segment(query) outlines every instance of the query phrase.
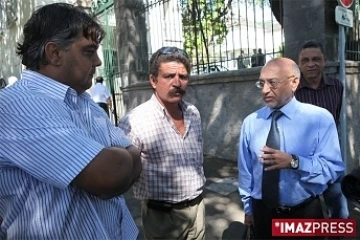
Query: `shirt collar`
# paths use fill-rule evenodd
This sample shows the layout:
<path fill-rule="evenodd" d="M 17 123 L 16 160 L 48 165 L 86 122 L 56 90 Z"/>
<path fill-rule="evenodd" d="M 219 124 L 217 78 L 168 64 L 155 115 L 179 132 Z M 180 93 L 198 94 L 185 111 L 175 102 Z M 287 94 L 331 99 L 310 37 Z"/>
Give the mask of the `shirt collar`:
<path fill-rule="evenodd" d="M 293 97 L 290 102 L 283 106 L 283 107 L 279 109 L 284 115 L 291 119 L 292 119 L 295 113 L 297 106 L 298 102 L 295 97 Z M 273 109 L 268 107 L 266 107 L 265 112 L 265 116 L 267 119 L 270 118 L 271 115 L 273 111 L 277 110 L 277 109 Z"/>
<path fill-rule="evenodd" d="M 334 81 L 330 77 L 323 74 L 321 80 L 320 84 L 318 88 L 321 88 L 327 85 L 334 85 Z M 301 76 L 300 81 L 298 88 L 299 89 L 306 87 L 306 88 L 310 88 L 308 84 L 304 78 L 302 74 Z"/>
<path fill-rule="evenodd" d="M 40 73 L 31 70 L 25 69 L 27 70 L 24 70 L 22 75 L 23 75 L 22 79 L 26 81 L 29 87 L 38 91 L 40 91 L 49 96 L 53 98 L 58 99 L 64 100 L 68 94 L 75 95 L 77 95 L 76 91 L 68 86 L 55 80 Z M 86 98 L 90 98 L 90 95 L 85 92 L 79 95 L 80 96 Z"/>
<path fill-rule="evenodd" d="M 166 116 L 167 114 L 165 107 L 161 104 L 157 98 L 155 93 L 154 93 L 151 98 L 150 100 L 155 104 L 156 108 L 158 108 L 164 115 L 162 116 Z M 187 110 L 188 106 L 184 101 L 180 101 L 179 105 L 180 105 L 184 114 Z"/>

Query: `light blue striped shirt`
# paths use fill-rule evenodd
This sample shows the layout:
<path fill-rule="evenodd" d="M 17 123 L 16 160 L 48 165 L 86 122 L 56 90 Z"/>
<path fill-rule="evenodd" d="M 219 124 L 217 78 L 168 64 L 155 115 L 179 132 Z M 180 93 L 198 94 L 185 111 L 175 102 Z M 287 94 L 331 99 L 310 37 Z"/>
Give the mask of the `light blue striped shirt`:
<path fill-rule="evenodd" d="M 0 230 L 0 238 L 15 239 L 136 239 L 138 231 L 122 196 L 117 197 L 110 200 L 104 200 L 89 194 L 83 190 L 71 185 L 72 181 L 82 170 L 104 147 L 115 146 L 127 147 L 131 143 L 125 138 L 122 130 L 113 126 L 104 111 L 95 104 L 87 93 L 79 95 L 69 87 L 33 71 L 25 70 L 22 79 L 10 87 L 0 91 L 0 215 L 3 219 Z"/>

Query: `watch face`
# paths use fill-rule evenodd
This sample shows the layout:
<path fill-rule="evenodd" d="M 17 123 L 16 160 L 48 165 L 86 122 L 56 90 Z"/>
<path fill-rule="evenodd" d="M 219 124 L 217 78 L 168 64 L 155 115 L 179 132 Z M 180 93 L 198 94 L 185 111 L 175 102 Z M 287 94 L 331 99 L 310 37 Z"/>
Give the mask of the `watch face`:
<path fill-rule="evenodd" d="M 296 159 L 292 159 L 291 162 L 291 167 L 294 168 L 298 168 L 298 161 Z"/>

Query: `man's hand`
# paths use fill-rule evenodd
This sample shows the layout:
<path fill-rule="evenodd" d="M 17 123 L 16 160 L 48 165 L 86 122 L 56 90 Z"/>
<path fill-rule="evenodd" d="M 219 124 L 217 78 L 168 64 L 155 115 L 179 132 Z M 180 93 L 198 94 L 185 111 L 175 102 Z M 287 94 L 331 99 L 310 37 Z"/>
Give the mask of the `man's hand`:
<path fill-rule="evenodd" d="M 246 215 L 245 213 L 245 217 L 244 224 L 248 226 L 253 225 L 253 216 L 251 215 Z"/>
<path fill-rule="evenodd" d="M 266 146 L 265 146 L 260 150 L 263 152 L 259 157 L 261 158 L 261 162 L 265 165 L 265 171 L 269 171 L 273 170 L 278 169 L 290 168 L 291 164 L 292 157 L 290 154 L 282 152 L 282 151 L 270 148 Z"/>

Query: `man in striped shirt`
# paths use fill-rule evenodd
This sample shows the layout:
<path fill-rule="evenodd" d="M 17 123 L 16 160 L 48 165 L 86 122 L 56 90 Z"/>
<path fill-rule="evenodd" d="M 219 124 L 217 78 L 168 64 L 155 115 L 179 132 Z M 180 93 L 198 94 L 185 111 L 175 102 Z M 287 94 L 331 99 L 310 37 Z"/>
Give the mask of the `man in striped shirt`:
<path fill-rule="evenodd" d="M 338 127 L 342 102 L 343 86 L 339 80 L 326 75 L 324 71 L 326 60 L 323 47 L 320 42 L 312 40 L 304 43 L 299 53 L 298 65 L 301 71 L 301 76 L 300 83 L 295 93 L 295 98 L 301 102 L 308 103 L 327 109 L 332 114 Z M 341 191 L 341 187 L 340 183 L 343 176 L 342 176 L 333 184 L 329 185 L 328 189 L 324 193 L 324 198 L 329 210 L 329 215 L 333 218 L 347 218 L 349 215 L 347 201 Z"/>
<path fill-rule="evenodd" d="M 151 99 L 137 107 L 133 110 L 120 121 L 119 125 L 131 139 L 133 143 L 141 152 L 143 170 L 139 179 L 133 187 L 135 197 L 142 201 L 142 222 L 146 239 L 204 239 L 205 225 L 204 219 L 205 215 L 204 203 L 202 196 L 205 180 L 203 168 L 203 143 L 200 114 L 195 106 L 182 100 L 188 84 L 191 67 L 189 59 L 185 51 L 175 47 L 163 47 L 154 53 L 150 60 L 150 75 L 149 79 L 154 91 Z"/>
<path fill-rule="evenodd" d="M 340 80 L 331 77 L 324 74 L 324 69 L 326 62 L 323 46 L 320 42 L 311 40 L 303 44 L 299 54 L 298 64 L 301 71 L 301 77 L 299 86 L 295 94 L 296 99 L 302 102 L 312 104 L 327 109 L 333 116 L 337 125 L 339 125 L 340 114 L 342 102 L 343 86 Z"/>
<path fill-rule="evenodd" d="M 0 216 L 2 220 L 0 228 L 0 239 L 136 239 L 138 231 L 121 194 L 127 190 L 138 177 L 141 171 L 140 153 L 125 137 L 122 130 L 113 126 L 104 112 L 90 97 L 85 91 L 90 88 L 95 68 L 102 63 L 97 55 L 97 49 L 104 35 L 103 29 L 84 11 L 69 4 L 57 3 L 41 7 L 34 13 L 26 24 L 23 31 L 24 39 L 18 46 L 18 52 L 26 68 L 21 79 L 8 88 L 1 90 L 0 103 Z"/>

